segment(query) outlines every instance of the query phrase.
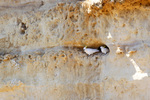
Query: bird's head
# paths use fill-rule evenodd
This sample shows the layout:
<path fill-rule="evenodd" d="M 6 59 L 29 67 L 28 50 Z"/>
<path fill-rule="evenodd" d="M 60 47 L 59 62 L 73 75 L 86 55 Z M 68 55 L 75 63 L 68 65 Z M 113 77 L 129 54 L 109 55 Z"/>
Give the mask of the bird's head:
<path fill-rule="evenodd" d="M 109 48 L 105 45 L 104 45 L 100 46 L 100 48 L 101 52 L 106 54 L 106 53 L 110 52 Z"/>
<path fill-rule="evenodd" d="M 100 46 L 101 50 L 103 48 L 107 48 L 107 46 L 105 45 Z"/>
<path fill-rule="evenodd" d="M 100 46 L 106 48 L 106 45 L 105 45 Z"/>
<path fill-rule="evenodd" d="M 87 47 L 86 45 L 83 49 L 85 50 Z"/>
<path fill-rule="evenodd" d="M 105 48 L 109 50 L 109 49 L 106 45 L 101 45 L 98 49 L 98 50 L 102 51 L 100 50 Z"/>

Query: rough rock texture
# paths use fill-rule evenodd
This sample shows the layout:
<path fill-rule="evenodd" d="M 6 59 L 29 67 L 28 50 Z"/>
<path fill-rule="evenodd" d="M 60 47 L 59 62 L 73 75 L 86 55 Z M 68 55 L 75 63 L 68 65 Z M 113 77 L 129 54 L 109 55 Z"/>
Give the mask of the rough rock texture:
<path fill-rule="evenodd" d="M 58 1 L 48 0 L 0 0 L 0 100 L 23 100 L 21 99 L 30 100 L 150 100 L 149 90 L 150 92 L 150 68 L 149 64 L 150 60 L 150 0 L 114 0 L 109 1 L 104 0 L 102 1 L 94 0 L 96 1 L 89 0 L 85 1 L 81 0 L 56 0 Z M 86 46 L 95 48 L 105 43 L 110 48 L 110 53 L 105 55 L 100 53 L 89 56 L 83 52 L 82 48 Z"/>

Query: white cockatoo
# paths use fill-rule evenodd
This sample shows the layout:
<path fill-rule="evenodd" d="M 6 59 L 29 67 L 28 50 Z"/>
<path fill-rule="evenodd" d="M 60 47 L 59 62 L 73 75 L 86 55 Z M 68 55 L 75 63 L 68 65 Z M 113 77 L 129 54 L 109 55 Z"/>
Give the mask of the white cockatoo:
<path fill-rule="evenodd" d="M 102 53 L 107 54 L 109 52 L 109 48 L 107 46 L 103 45 L 104 46 L 100 46 L 100 49 Z"/>
<path fill-rule="evenodd" d="M 102 54 L 107 54 L 109 52 L 109 48 L 105 45 L 100 46 L 98 49 L 89 48 L 88 49 L 86 45 L 83 49 L 84 51 L 84 52 L 88 54 L 89 55 L 99 52 L 104 53 Z"/>
<path fill-rule="evenodd" d="M 86 45 L 83 49 L 84 51 L 85 52 L 89 55 L 93 54 L 97 52 L 101 52 L 97 49 L 89 48 L 88 49 Z"/>

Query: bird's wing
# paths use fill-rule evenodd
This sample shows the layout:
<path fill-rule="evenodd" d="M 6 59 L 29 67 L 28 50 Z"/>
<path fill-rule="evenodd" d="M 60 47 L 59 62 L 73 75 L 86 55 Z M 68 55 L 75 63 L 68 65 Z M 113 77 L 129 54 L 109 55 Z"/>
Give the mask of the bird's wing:
<path fill-rule="evenodd" d="M 87 54 L 92 54 L 100 51 L 96 49 L 92 49 L 88 48 L 84 50 Z"/>

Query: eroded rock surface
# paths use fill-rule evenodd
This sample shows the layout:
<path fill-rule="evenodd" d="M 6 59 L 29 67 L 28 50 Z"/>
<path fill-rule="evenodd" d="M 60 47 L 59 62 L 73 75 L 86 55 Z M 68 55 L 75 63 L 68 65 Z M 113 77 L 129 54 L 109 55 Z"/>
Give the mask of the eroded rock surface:
<path fill-rule="evenodd" d="M 0 76 L 0 98 L 3 100 L 18 100 L 22 99 L 33 100 L 97 100 L 149 100 L 150 98 L 149 94 L 150 86 L 150 69 L 149 65 L 150 57 L 150 8 L 150 0 L 110 0 L 112 1 L 106 0 L 101 1 L 97 0 L 94 1 L 90 0 L 85 1 L 83 0 L 59 0 L 55 1 L 49 0 L 38 1 L 34 0 L 8 0 L 4 1 L 0 1 Z M 98 53 L 90 56 L 83 52 L 82 48 L 85 46 L 96 48 L 105 43 L 111 51 L 107 54 Z"/>

